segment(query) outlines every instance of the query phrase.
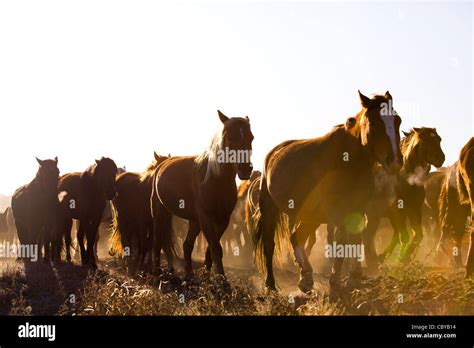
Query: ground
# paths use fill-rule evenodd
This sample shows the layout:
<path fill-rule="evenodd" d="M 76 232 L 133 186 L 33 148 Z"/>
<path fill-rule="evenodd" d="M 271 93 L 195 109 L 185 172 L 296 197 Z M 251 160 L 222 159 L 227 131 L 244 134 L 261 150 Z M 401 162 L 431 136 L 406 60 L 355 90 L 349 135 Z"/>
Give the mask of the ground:
<path fill-rule="evenodd" d="M 298 277 L 297 272 L 277 270 L 276 275 L 280 290 L 274 294 L 262 291 L 262 279 L 253 268 L 244 269 L 226 268 L 230 287 L 223 286 L 223 280 L 198 268 L 194 280 L 187 284 L 183 283 L 181 274 L 165 274 L 160 276 L 140 275 L 130 279 L 114 259 L 108 259 L 100 262 L 98 271 L 92 271 L 75 264 L 62 263 L 57 265 L 50 265 L 43 262 L 28 263 L 12 260 L 1 260 L 0 293 L 0 315 L 352 315 L 356 314 L 385 315 L 474 315 L 474 279 L 462 280 L 463 270 L 426 267 L 417 262 L 407 265 L 396 264 L 382 268 L 377 276 L 365 278 L 360 289 L 343 292 L 339 303 L 330 303 L 328 299 L 328 275 L 315 274 L 315 290 L 310 294 L 303 294 L 296 289 Z"/>

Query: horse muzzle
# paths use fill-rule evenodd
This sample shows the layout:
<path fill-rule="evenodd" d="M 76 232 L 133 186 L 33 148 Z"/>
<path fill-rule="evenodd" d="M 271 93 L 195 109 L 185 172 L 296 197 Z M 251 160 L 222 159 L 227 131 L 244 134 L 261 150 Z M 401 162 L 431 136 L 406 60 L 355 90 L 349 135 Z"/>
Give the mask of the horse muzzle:
<path fill-rule="evenodd" d="M 444 163 L 445 159 L 445 154 L 438 156 L 431 161 L 431 164 L 435 166 L 436 168 L 440 168 Z"/>
<path fill-rule="evenodd" d="M 253 170 L 253 167 L 251 163 L 247 163 L 249 164 L 239 165 L 237 168 L 237 174 L 240 180 L 248 180 L 250 177 Z"/>

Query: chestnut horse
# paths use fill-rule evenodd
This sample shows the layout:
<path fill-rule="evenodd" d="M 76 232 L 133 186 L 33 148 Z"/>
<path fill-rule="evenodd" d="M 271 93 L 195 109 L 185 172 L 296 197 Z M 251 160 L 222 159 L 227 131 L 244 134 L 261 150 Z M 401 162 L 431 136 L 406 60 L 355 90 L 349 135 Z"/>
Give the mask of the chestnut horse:
<path fill-rule="evenodd" d="M 376 163 L 380 163 L 391 174 L 397 173 L 403 165 L 399 147 L 399 128 L 401 119 L 392 108 L 392 97 L 388 91 L 383 95 L 377 95 L 372 98 L 367 97 L 359 92 L 362 109 L 355 117 L 350 117 L 345 124 L 335 126 L 333 130 L 323 137 L 305 140 L 292 140 L 284 142 L 272 149 L 266 157 L 261 183 L 259 204 L 260 214 L 257 223 L 257 234 L 256 257 L 257 266 L 266 273 L 266 287 L 275 290 L 275 282 L 272 263 L 275 247 L 287 239 L 288 232 L 292 231 L 290 239 L 296 259 L 301 269 L 299 287 L 304 292 L 311 291 L 313 284 L 313 270 L 305 254 L 304 245 L 310 233 L 314 232 L 318 224 L 329 223 L 336 225 L 336 242 L 341 245 L 362 243 L 360 235 L 364 224 L 364 209 L 371 196 L 373 185 L 373 170 Z M 332 298 L 337 292 L 343 259 L 349 255 L 334 259 L 330 281 Z M 356 261 L 351 273 L 351 279 L 355 282 L 359 282 L 361 277 L 361 268 L 360 261 Z"/>
<path fill-rule="evenodd" d="M 462 241 L 466 231 L 466 222 L 470 212 L 470 207 L 468 203 L 462 201 L 458 189 L 459 185 L 458 180 L 463 178 L 458 174 L 459 166 L 457 161 L 453 166 L 450 167 L 443 173 L 439 196 L 437 201 L 438 221 L 441 232 L 437 246 L 437 255 L 438 260 L 443 259 L 445 255 L 454 262 L 454 267 L 462 267 Z M 449 244 L 453 248 L 448 248 Z"/>
<path fill-rule="evenodd" d="M 470 222 L 472 227 L 474 219 L 474 138 L 473 136 L 463 148 L 462 148 L 459 160 L 457 165 L 458 169 L 457 173 L 458 177 L 458 190 L 461 204 L 462 203 L 470 206 Z M 470 245 L 466 268 L 466 277 L 471 276 L 474 272 L 474 254 L 472 236 L 470 236 Z"/>
<path fill-rule="evenodd" d="M 220 244 L 220 240 L 229 223 L 230 217 L 237 200 L 236 173 L 241 180 L 248 180 L 252 171 L 252 165 L 250 161 L 253 137 L 248 117 L 243 118 L 237 117 L 229 118 L 218 110 L 219 118 L 223 125 L 222 130 L 215 135 L 210 146 L 200 156 L 176 157 L 171 157 L 160 164 L 155 172 L 152 196 L 151 200 L 156 250 L 163 248 L 168 255 L 171 247 L 171 214 L 189 220 L 189 229 L 183 245 L 186 278 L 190 278 L 192 271 L 192 264 L 191 255 L 197 235 L 202 231 L 208 243 L 205 259 L 205 266 L 209 269 L 213 262 L 217 273 L 224 276 L 224 270 L 222 262 L 222 248 Z M 156 256 L 159 266 L 159 252 Z"/>
<path fill-rule="evenodd" d="M 439 203 L 438 203 L 441 193 L 442 186 L 446 176 L 447 169 L 443 167 L 438 169 L 437 171 L 431 172 L 427 175 L 424 185 L 425 193 L 425 198 L 422 211 L 423 225 L 425 229 L 434 240 L 439 240 L 441 233 L 441 228 L 439 224 Z"/>
<path fill-rule="evenodd" d="M 38 245 L 39 255 L 44 245 L 44 257 L 45 261 L 49 261 L 53 225 L 54 223 L 54 213 L 58 203 L 57 190 L 59 176 L 58 161 L 57 157 L 53 160 L 42 160 L 36 159 L 40 166 L 34 179 L 28 184 L 21 187 L 16 190 L 12 197 L 11 206 L 20 244 L 25 245 L 30 244 L 34 244 Z"/>
<path fill-rule="evenodd" d="M 382 167 L 376 167 L 375 176 L 376 185 L 372 199 L 368 203 L 366 210 L 367 214 L 367 225 L 365 231 L 364 240 L 367 264 L 374 267 L 378 262 L 378 257 L 376 253 L 374 240 L 376 231 L 382 217 L 388 217 L 394 229 L 391 241 L 383 253 L 382 258 L 389 257 L 398 243 L 402 245 L 399 257 L 401 261 L 408 261 L 413 258 L 423 237 L 422 226 L 422 209 L 425 197 L 424 183 L 432 165 L 436 167 L 441 167 L 445 160 L 445 156 L 441 148 L 441 139 L 434 128 L 414 128 L 410 132 L 406 133 L 400 144 L 404 161 L 403 166 L 399 173 L 395 175 L 389 175 Z M 411 244 L 406 221 L 409 221 L 414 234 Z"/>
<path fill-rule="evenodd" d="M 152 189 L 152 176 L 157 166 L 171 156 L 161 156 L 154 152 L 154 160 L 143 173 L 129 172 L 125 172 L 117 177 L 116 182 L 117 196 L 113 199 L 112 210 L 112 230 L 111 243 L 109 254 L 114 255 L 123 256 L 126 264 L 131 272 L 135 269 L 141 270 L 147 253 L 151 250 L 153 226 L 153 220 L 151 215 L 150 200 Z M 132 260 L 132 264 L 128 265 L 128 260 Z M 129 251 L 124 253 L 125 248 Z"/>
<path fill-rule="evenodd" d="M 77 238 L 80 248 L 82 265 L 88 265 L 96 269 L 96 264 L 94 254 L 94 247 L 97 237 L 97 233 L 102 217 L 107 200 L 113 199 L 116 194 L 115 185 L 115 181 L 118 170 L 116 164 L 112 159 L 102 157 L 84 171 L 65 174 L 60 179 L 58 187 L 60 205 L 57 214 L 57 229 L 56 234 L 58 245 L 62 245 L 62 238 L 64 237 L 66 244 L 66 261 L 71 262 L 71 230 L 73 219 L 79 220 L 79 226 L 77 234 Z M 60 260 L 60 248 L 58 247 L 56 258 Z M 87 249 L 84 243 L 84 235 L 87 242 Z"/>

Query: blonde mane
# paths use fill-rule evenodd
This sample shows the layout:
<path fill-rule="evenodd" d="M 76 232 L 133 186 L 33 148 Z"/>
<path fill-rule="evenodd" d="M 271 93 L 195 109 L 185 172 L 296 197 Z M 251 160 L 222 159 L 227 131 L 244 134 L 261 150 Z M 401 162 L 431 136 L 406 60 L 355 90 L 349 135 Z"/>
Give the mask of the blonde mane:
<path fill-rule="evenodd" d="M 218 159 L 218 155 L 219 151 L 223 149 L 223 143 L 222 130 L 214 135 L 210 145 L 200 154 L 195 158 L 195 162 L 199 168 L 206 165 L 206 173 L 204 178 L 203 183 L 207 182 L 211 176 L 218 177 L 221 173 L 221 169 L 219 165 Z"/>

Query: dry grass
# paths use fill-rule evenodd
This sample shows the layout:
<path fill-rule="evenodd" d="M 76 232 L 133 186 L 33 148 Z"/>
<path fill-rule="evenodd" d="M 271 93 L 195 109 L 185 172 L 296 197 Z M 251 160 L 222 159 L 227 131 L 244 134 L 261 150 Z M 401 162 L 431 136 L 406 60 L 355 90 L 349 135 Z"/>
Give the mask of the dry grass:
<path fill-rule="evenodd" d="M 382 315 L 474 315 L 474 279 L 463 280 L 461 271 L 428 268 L 420 264 L 385 266 L 377 277 L 364 280 L 361 289 L 343 292 L 339 304 L 329 303 L 325 284 L 308 296 L 297 292 L 288 294 L 278 293 L 263 293 L 259 286 L 254 285 L 250 278 L 253 271 L 248 272 L 248 277 L 240 273 L 231 277 L 231 286 L 227 286 L 219 277 L 200 271 L 191 283 L 184 284 L 179 276 L 169 274 L 161 276 L 142 275 L 132 279 L 126 276 L 122 270 L 107 266 L 95 272 L 88 271 L 79 266 L 64 264 L 52 267 L 42 263 L 30 264 L 25 267 L 21 262 L 1 262 L 0 291 L 0 315 L 36 315 L 40 314 L 59 315 L 240 315 L 350 315 L 355 314 Z"/>

